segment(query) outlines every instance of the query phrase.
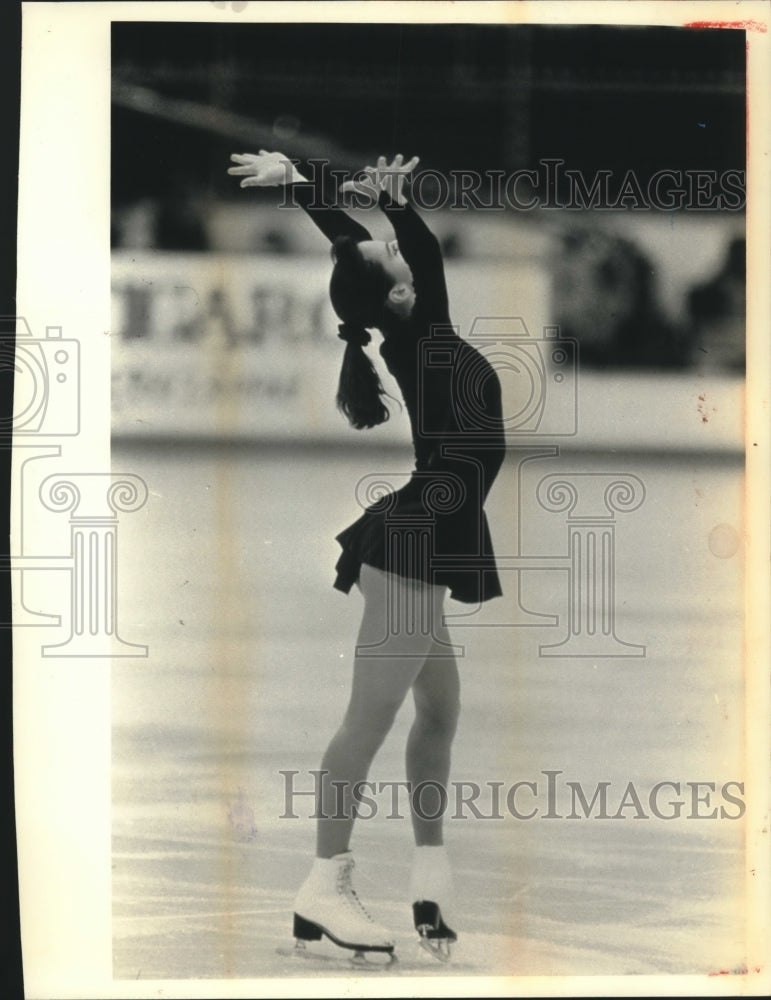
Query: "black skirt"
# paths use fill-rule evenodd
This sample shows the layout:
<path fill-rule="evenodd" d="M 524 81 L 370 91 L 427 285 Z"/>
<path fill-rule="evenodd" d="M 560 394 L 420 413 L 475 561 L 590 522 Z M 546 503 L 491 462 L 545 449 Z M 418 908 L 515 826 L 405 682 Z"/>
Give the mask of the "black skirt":
<path fill-rule="evenodd" d="M 502 595 L 486 514 L 478 498 L 470 491 L 465 494 L 463 503 L 454 503 L 441 488 L 442 479 L 413 479 L 403 489 L 387 494 L 365 510 L 362 516 L 336 536 L 343 551 L 336 565 L 335 587 L 347 594 L 358 579 L 362 563 L 406 578 L 449 587 L 451 598 L 464 603 L 477 604 Z"/>

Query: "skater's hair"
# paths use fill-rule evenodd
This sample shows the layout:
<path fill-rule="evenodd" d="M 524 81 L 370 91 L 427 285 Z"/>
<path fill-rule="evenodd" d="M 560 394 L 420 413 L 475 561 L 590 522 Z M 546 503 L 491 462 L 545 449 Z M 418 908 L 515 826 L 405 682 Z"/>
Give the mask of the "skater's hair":
<path fill-rule="evenodd" d="M 339 336 L 346 344 L 340 375 L 336 400 L 338 407 L 356 429 L 370 428 L 389 420 L 389 411 L 382 399 L 387 394 L 371 361 L 363 349 L 371 339 L 368 329 L 375 328 L 382 330 L 389 321 L 387 301 L 392 282 L 378 263 L 365 259 L 360 252 L 357 243 L 349 237 L 343 236 L 334 241 L 332 251 L 334 266 L 330 283 L 330 297 L 333 308 L 340 320 Z"/>

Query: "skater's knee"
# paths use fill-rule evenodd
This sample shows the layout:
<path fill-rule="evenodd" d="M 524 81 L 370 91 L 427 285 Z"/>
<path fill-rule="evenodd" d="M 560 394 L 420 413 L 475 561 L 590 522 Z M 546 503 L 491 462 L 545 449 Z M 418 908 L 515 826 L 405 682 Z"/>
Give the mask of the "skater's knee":
<path fill-rule="evenodd" d="M 415 725 L 426 735 L 439 740 L 451 740 L 456 730 L 461 708 L 459 696 L 455 695 L 436 700 L 416 696 L 415 701 L 416 712 L 415 719 Z"/>
<path fill-rule="evenodd" d="M 373 755 L 377 751 L 392 727 L 400 702 L 394 701 L 379 701 L 376 711 L 372 705 L 366 713 L 348 709 L 341 728 L 347 741 L 360 752 Z"/>
<path fill-rule="evenodd" d="M 385 739 L 389 729 L 373 727 L 368 729 L 359 725 L 343 724 L 343 730 L 345 734 L 346 742 L 351 748 L 352 755 L 359 759 L 371 762 Z"/>

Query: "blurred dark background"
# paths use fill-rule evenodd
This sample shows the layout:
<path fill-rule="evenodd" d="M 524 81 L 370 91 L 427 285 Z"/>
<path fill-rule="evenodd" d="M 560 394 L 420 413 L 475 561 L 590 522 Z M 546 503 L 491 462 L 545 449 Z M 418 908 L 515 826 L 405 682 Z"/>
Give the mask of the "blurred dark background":
<path fill-rule="evenodd" d="M 290 146 L 315 135 L 333 151 L 416 150 L 436 170 L 530 168 L 543 158 L 558 157 L 588 174 L 604 168 L 623 173 L 632 166 L 642 182 L 658 169 L 742 170 L 744 163 L 745 44 L 743 32 L 652 27 L 335 24 L 144 24 L 140 22 L 113 25 L 112 65 L 115 84 L 141 86 L 166 97 L 187 100 L 247 117 Z M 230 139 L 213 140 L 207 129 L 172 123 L 117 104 L 114 110 L 115 133 L 127 138 L 116 151 L 112 186 L 116 200 L 170 192 L 177 175 L 159 169 L 160 163 L 176 162 L 183 173 L 226 197 L 233 192 L 220 166 L 233 147 Z"/>
<path fill-rule="evenodd" d="M 630 169 L 643 190 L 656 171 L 743 171 L 745 166 L 745 39 L 742 31 L 653 27 L 480 25 L 125 23 L 112 24 L 113 140 L 112 183 L 114 247 L 191 251 L 288 253 L 308 250 L 272 221 L 245 232 L 243 195 L 225 170 L 233 150 L 279 149 L 297 159 L 327 158 L 334 168 L 354 171 L 380 153 L 420 153 L 422 169 L 514 172 L 556 157 L 590 181 L 598 171 L 612 171 L 616 187 Z M 703 362 L 707 353 L 720 367 L 740 371 L 744 363 L 744 274 L 743 213 L 713 209 L 611 213 L 628 217 L 614 226 L 598 211 L 558 213 L 543 208 L 530 212 L 505 211 L 515 222 L 552 227 L 548 266 L 554 277 L 556 322 L 582 341 L 584 363 L 596 366 L 681 366 Z M 715 248 L 703 274 L 689 274 L 683 250 L 668 249 L 643 217 L 687 214 Z M 465 212 L 442 232 L 447 257 L 473 254 L 471 213 Z M 275 205 L 275 191 L 251 191 L 251 207 Z M 676 304 L 660 301 L 659 286 L 679 280 Z"/>

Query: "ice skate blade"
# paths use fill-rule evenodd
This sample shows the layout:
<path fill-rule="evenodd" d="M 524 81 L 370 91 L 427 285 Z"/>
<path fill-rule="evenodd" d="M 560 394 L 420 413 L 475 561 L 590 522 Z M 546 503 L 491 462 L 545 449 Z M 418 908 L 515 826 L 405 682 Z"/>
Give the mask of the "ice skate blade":
<path fill-rule="evenodd" d="M 452 960 L 451 947 L 451 940 L 442 938 L 429 938 L 422 935 L 419 939 L 419 946 L 436 960 L 447 965 Z"/>
<path fill-rule="evenodd" d="M 449 963 L 451 959 L 451 944 L 457 941 L 457 934 L 445 924 L 438 904 L 429 900 L 419 900 L 413 904 L 413 914 L 415 927 L 419 934 L 419 942 L 421 947 L 435 959 L 443 963 Z"/>
<path fill-rule="evenodd" d="M 386 970 L 397 964 L 398 959 L 394 951 L 386 952 L 370 952 L 355 952 L 350 961 L 357 968 L 364 968 L 375 971 L 382 970 Z"/>
<path fill-rule="evenodd" d="M 318 948 L 309 947 L 304 940 L 297 939 L 293 946 L 280 946 L 276 949 L 278 954 L 297 960 L 344 966 L 370 972 L 386 971 L 398 963 L 398 958 L 394 952 L 347 949 L 334 945 L 335 951 L 323 951 Z"/>

